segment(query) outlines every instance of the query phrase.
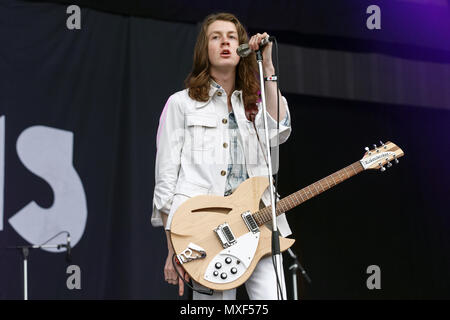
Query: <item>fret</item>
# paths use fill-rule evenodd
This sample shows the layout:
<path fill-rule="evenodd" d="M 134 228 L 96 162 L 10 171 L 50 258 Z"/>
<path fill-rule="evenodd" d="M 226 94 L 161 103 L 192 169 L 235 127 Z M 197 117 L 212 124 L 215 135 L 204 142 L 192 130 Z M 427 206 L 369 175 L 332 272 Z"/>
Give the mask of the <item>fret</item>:
<path fill-rule="evenodd" d="M 288 204 L 290 205 L 289 208 L 290 209 L 294 207 L 295 207 L 295 202 L 292 196 L 287 197 L 289 198 L 289 202 Z"/>
<path fill-rule="evenodd" d="M 291 197 L 287 197 L 288 201 L 284 202 L 279 206 L 278 207 L 277 211 L 280 210 L 279 213 L 285 212 L 293 208 L 292 201 Z M 278 216 L 278 213 L 277 214 Z"/>
<path fill-rule="evenodd" d="M 301 196 L 302 200 L 303 203 L 305 201 L 301 193 L 300 192 L 302 190 L 298 190 L 300 191 L 296 192 L 297 193 Z"/>
<path fill-rule="evenodd" d="M 294 202 L 293 204 L 293 200 L 291 196 L 287 197 L 289 198 L 292 204 L 292 206 L 290 207 L 286 207 L 288 208 L 283 210 L 286 211 L 287 211 L 293 208 L 294 206 L 295 208 Z"/>
<path fill-rule="evenodd" d="M 355 173 L 356 175 L 357 173 L 353 166 L 354 164 L 351 165 L 351 166 L 353 170 Z"/>
<path fill-rule="evenodd" d="M 328 177 L 327 177 L 323 179 L 327 182 L 328 188 L 329 190 L 331 187 L 328 181 Z"/>
<path fill-rule="evenodd" d="M 345 173 L 347 174 L 347 178 L 350 178 L 350 174 L 349 176 L 347 169 L 348 167 L 344 169 Z"/>
<path fill-rule="evenodd" d="M 312 193 L 311 188 L 311 186 L 307 186 L 307 188 L 310 190 L 308 191 L 311 195 L 311 199 L 312 198 L 314 197 L 314 193 Z"/>
<path fill-rule="evenodd" d="M 265 222 L 264 219 L 265 221 L 264 212 L 265 211 L 263 208 L 260 212 L 260 223 L 262 226 Z"/>
<path fill-rule="evenodd" d="M 326 178 L 322 178 L 324 179 L 320 180 L 326 182 L 326 187 L 325 185 L 326 189 L 326 190 L 331 189 L 331 187 Z"/>
<path fill-rule="evenodd" d="M 271 221 L 270 220 L 270 216 L 271 206 L 269 206 L 267 210 L 265 212 L 265 222 Z"/>
<path fill-rule="evenodd" d="M 305 189 L 305 188 L 301 190 L 303 193 L 303 194 L 308 201 L 310 198 L 309 199 L 308 195 L 304 189 Z"/>
<path fill-rule="evenodd" d="M 290 196 L 292 200 L 293 206 L 294 207 L 298 205 L 299 203 L 299 202 L 295 194 L 296 193 L 290 195 Z"/>
<path fill-rule="evenodd" d="M 285 207 L 286 203 L 287 202 L 282 202 L 282 204 L 279 200 L 277 203 L 276 201 L 276 211 L 281 210 L 286 211 Z"/>
<path fill-rule="evenodd" d="M 317 194 L 321 194 L 320 193 L 317 189 L 315 185 L 315 184 L 314 182 L 313 186 L 317 193 Z"/>
<path fill-rule="evenodd" d="M 296 192 L 292 194 L 295 198 L 297 203 L 300 204 L 301 203 L 298 198 L 297 196 L 297 192 Z"/>
<path fill-rule="evenodd" d="M 260 215 L 260 223 L 262 226 L 265 222 L 264 213 L 263 211 Z"/>
<path fill-rule="evenodd" d="M 262 225 L 262 220 L 260 215 L 260 211 L 258 211 L 258 212 L 254 214 L 255 220 L 256 220 L 258 225 Z"/>
<path fill-rule="evenodd" d="M 259 217 L 260 225 L 263 225 L 265 223 L 264 220 L 263 214 L 260 214 Z"/>
<path fill-rule="evenodd" d="M 260 218 L 261 218 L 261 222 L 263 225 L 266 221 L 266 217 L 265 214 L 266 210 L 263 210 L 261 213 Z"/>
<path fill-rule="evenodd" d="M 337 184 L 333 176 L 334 175 L 330 175 L 333 180 L 335 185 L 337 185 Z"/>
<path fill-rule="evenodd" d="M 296 206 L 296 200 L 295 200 L 293 195 L 291 195 L 289 196 L 291 207 L 289 208 L 292 208 Z"/>
<path fill-rule="evenodd" d="M 253 214 L 253 218 L 254 218 L 257 224 L 257 225 L 261 225 L 259 217 L 259 212 L 255 212 L 257 213 Z"/>
<path fill-rule="evenodd" d="M 339 184 L 338 183 L 337 181 L 336 183 L 336 180 L 334 176 L 334 173 L 329 176 L 332 178 L 332 179 L 335 185 Z"/>
<path fill-rule="evenodd" d="M 322 179 L 318 181 L 320 186 L 322 187 L 322 191 L 325 191 L 325 189 L 321 183 Z"/>

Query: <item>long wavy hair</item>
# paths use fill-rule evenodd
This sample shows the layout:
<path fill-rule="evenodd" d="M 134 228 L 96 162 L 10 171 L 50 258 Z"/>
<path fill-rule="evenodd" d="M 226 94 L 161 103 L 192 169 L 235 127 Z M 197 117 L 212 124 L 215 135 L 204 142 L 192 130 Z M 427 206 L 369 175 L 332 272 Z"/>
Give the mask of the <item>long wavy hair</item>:
<path fill-rule="evenodd" d="M 209 99 L 209 93 L 211 77 L 210 72 L 210 64 L 208 54 L 208 47 L 207 30 L 210 24 L 216 21 L 228 21 L 234 23 L 237 29 L 239 44 L 248 43 L 248 35 L 244 27 L 234 14 L 227 13 L 216 13 L 207 16 L 204 20 L 201 27 L 194 50 L 193 63 L 192 70 L 185 81 L 185 85 L 188 89 L 189 95 L 192 99 L 205 102 Z M 243 99 L 246 116 L 249 120 L 253 121 L 258 109 L 256 104 L 259 98 L 259 83 L 257 79 L 257 75 L 258 71 L 254 52 L 248 56 L 244 58 L 241 57 L 236 69 L 235 89 L 243 91 Z"/>

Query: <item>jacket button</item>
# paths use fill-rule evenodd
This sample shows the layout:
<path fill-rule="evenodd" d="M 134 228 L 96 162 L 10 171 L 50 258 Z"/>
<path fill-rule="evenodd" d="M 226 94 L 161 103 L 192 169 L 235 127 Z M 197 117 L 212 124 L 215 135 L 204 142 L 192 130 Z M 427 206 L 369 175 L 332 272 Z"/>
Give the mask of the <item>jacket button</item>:
<path fill-rule="evenodd" d="M 221 173 L 222 176 L 225 176 L 226 175 L 226 171 L 224 170 L 222 170 Z"/>
<path fill-rule="evenodd" d="M 218 96 L 222 96 L 222 92 L 220 91 L 218 91 L 217 94 Z"/>
<path fill-rule="evenodd" d="M 222 123 L 226 124 L 227 123 L 227 119 L 225 117 L 223 120 L 222 118 Z"/>
<path fill-rule="evenodd" d="M 225 141 L 225 143 L 223 143 L 223 147 L 226 148 L 228 147 L 228 145 Z"/>

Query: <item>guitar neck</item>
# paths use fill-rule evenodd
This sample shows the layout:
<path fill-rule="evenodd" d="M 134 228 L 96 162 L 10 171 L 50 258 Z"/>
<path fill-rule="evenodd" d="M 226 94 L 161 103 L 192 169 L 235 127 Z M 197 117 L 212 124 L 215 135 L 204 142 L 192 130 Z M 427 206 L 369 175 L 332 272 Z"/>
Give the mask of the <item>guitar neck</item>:
<path fill-rule="evenodd" d="M 338 184 L 365 170 L 359 161 L 354 163 L 322 179 L 290 195 L 278 201 L 276 207 L 276 214 L 277 216 L 289 210 L 314 197 L 327 190 L 332 188 Z M 272 220 L 272 210 L 270 205 L 254 213 L 253 216 L 258 225 L 260 226 Z"/>

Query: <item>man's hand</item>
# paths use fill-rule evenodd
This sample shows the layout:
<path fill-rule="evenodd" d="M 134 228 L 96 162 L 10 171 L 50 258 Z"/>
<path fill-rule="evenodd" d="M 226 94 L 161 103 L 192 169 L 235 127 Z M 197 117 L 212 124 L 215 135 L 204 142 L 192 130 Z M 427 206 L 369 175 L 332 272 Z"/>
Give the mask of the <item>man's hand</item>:
<path fill-rule="evenodd" d="M 274 67 L 272 61 L 272 47 L 273 43 L 269 41 L 264 47 L 262 52 L 263 56 L 263 67 L 265 76 L 270 76 L 274 74 Z M 266 32 L 262 33 L 263 34 L 258 33 L 252 36 L 249 41 L 249 46 L 251 50 L 255 51 L 259 49 L 259 46 L 261 42 L 264 38 L 268 38 L 269 36 Z"/>

